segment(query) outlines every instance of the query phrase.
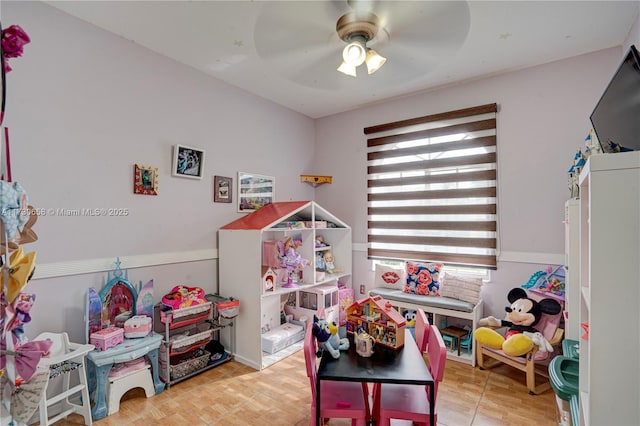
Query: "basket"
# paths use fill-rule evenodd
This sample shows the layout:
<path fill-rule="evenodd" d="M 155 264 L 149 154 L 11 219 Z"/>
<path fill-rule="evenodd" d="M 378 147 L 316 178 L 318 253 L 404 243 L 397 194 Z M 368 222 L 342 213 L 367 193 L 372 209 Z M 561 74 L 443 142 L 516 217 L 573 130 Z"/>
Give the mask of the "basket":
<path fill-rule="evenodd" d="M 227 325 L 232 323 L 234 318 L 238 315 L 239 311 L 239 300 L 235 299 L 216 303 L 216 308 L 219 314 L 218 322 L 222 325 Z"/>
<path fill-rule="evenodd" d="M 202 320 L 208 318 L 212 310 L 213 303 L 209 302 L 206 302 L 201 304 L 190 306 L 190 307 L 173 310 L 160 310 L 160 319 L 162 323 L 169 323 L 171 329 L 177 328 L 183 326 L 197 322 Z"/>
<path fill-rule="evenodd" d="M 177 354 L 185 353 L 198 347 L 203 345 L 211 339 L 213 332 L 212 328 L 204 331 L 171 342 L 170 347 L 170 351 L 172 355 Z"/>
<path fill-rule="evenodd" d="M 188 358 L 181 361 L 178 358 L 178 363 L 174 365 L 170 365 L 170 376 L 171 380 L 179 379 L 202 369 L 207 366 L 211 353 L 203 349 L 198 349 Z"/>

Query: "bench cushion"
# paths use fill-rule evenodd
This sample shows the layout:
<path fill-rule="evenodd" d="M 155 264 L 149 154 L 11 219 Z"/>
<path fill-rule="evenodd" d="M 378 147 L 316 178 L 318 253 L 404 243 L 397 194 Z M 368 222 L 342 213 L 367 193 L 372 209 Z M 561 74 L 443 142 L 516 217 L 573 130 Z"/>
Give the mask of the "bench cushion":
<path fill-rule="evenodd" d="M 471 303 L 464 301 L 448 297 L 437 297 L 420 295 L 405 293 L 401 290 L 392 289 L 381 287 L 377 287 L 370 290 L 369 295 L 374 296 L 379 295 L 385 299 L 392 301 L 398 301 L 420 306 L 434 307 L 464 312 L 473 312 L 475 305 Z"/>

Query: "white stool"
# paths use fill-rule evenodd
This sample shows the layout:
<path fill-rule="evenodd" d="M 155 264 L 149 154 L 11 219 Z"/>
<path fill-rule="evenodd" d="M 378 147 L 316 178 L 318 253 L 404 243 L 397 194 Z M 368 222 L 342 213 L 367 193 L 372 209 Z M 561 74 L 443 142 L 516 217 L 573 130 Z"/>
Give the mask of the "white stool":
<path fill-rule="evenodd" d="M 127 391 L 137 387 L 143 388 L 147 398 L 151 397 L 155 395 L 155 390 L 149 364 L 143 368 L 129 373 L 114 377 L 109 377 L 106 391 L 107 395 L 108 415 L 112 414 L 119 411 L 120 400 Z"/>

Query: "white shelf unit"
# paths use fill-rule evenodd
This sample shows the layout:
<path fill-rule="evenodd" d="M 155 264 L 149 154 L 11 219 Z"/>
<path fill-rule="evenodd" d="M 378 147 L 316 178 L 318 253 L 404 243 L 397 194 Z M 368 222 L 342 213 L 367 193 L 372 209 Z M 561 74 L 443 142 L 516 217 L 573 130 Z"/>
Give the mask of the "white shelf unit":
<path fill-rule="evenodd" d="M 264 369 L 302 347 L 299 343 L 274 354 L 263 353 L 261 345 L 261 333 L 267 326 L 270 330 L 280 325 L 281 304 L 291 293 L 323 284 L 336 285 L 340 282 L 351 288 L 352 252 L 352 241 L 351 228 L 339 219 L 313 201 L 294 201 L 273 203 L 224 226 L 218 231 L 219 271 L 219 288 L 222 295 L 232 294 L 241 301 L 240 312 L 235 322 L 238 338 L 233 359 L 258 370 Z M 268 241 L 280 241 L 289 236 L 301 236 L 302 244 L 297 250 L 303 258 L 311 262 L 302 269 L 302 279 L 296 288 L 283 288 L 279 283 L 273 292 L 262 293 L 263 242 Z M 322 236 L 326 244 L 330 246 L 335 258 L 335 267 L 342 272 L 327 275 L 322 279 L 316 279 L 315 268 L 315 240 L 318 235 Z M 327 228 L 318 228 L 326 223 Z"/>
<path fill-rule="evenodd" d="M 640 152 L 592 155 L 580 175 L 580 323 L 589 323 L 589 340 L 580 339 L 580 417 L 578 425 L 640 425 L 640 333 L 637 328 L 640 324 L 640 265 Z"/>
<path fill-rule="evenodd" d="M 566 201 L 565 206 L 565 261 L 566 271 L 565 288 L 566 292 L 565 297 L 565 338 L 578 341 L 581 334 L 579 317 L 580 307 L 580 295 L 581 291 L 579 277 L 579 256 L 580 252 L 579 247 L 579 219 L 580 205 L 578 199 L 571 199 Z"/>

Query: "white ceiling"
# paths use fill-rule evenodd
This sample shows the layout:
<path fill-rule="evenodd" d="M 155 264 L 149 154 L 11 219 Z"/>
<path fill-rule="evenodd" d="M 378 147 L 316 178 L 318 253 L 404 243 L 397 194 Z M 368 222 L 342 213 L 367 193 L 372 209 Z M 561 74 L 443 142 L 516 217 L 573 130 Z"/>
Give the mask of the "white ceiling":
<path fill-rule="evenodd" d="M 638 15 L 639 1 L 389 1 L 361 1 L 358 5 L 344 0 L 307 1 L 46 1 L 52 6 L 226 82 L 313 118 L 318 118 L 396 97 L 461 81 L 537 65 L 622 44 Z M 376 74 L 368 75 L 364 66 L 359 67 L 357 79 L 336 72 L 344 42 L 336 35 L 335 24 L 339 17 L 362 3 L 369 3 L 386 28 L 369 45 L 389 60 Z"/>

